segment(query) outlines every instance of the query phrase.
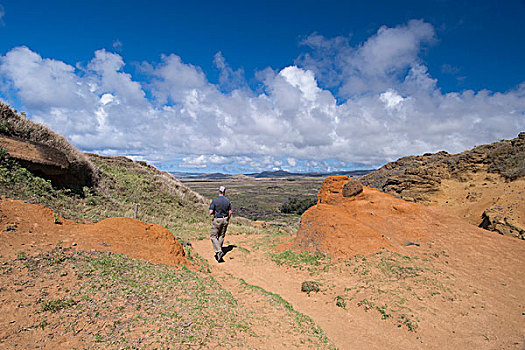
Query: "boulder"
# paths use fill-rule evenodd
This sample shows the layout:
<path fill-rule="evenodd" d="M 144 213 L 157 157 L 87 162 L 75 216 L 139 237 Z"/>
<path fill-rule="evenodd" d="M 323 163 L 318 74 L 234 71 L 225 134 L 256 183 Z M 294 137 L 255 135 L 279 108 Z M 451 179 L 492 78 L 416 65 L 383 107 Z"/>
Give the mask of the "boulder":
<path fill-rule="evenodd" d="M 343 187 L 342 193 L 343 197 L 353 197 L 363 192 L 363 186 L 360 181 L 355 180 L 351 179 L 345 183 Z"/>
<path fill-rule="evenodd" d="M 514 220 L 510 217 L 506 216 L 506 212 L 501 208 L 497 208 L 493 207 L 486 210 L 482 213 L 482 221 L 479 227 L 505 235 L 521 239 L 525 239 L 525 226 L 520 224 Z"/>

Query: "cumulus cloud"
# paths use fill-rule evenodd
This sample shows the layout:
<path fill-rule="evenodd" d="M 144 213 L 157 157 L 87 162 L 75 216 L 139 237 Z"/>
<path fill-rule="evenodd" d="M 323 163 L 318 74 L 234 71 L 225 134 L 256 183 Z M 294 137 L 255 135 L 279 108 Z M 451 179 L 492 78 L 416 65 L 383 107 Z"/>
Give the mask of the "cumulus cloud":
<path fill-rule="evenodd" d="M 296 62 L 301 65 L 317 73 L 320 80 L 328 86 L 339 87 L 339 95 L 345 98 L 384 91 L 395 84 L 407 71 L 412 66 L 420 63 L 419 55 L 423 46 L 435 42 L 435 32 L 432 25 L 421 20 L 411 20 L 407 24 L 391 28 L 383 26 L 365 42 L 354 47 L 350 47 L 350 38 L 339 37 L 332 39 L 327 39 L 318 34 L 314 34 L 303 40 L 302 44 L 309 47 L 312 51 L 301 55 Z"/>
<path fill-rule="evenodd" d="M 122 154 L 155 162 L 167 169 L 193 168 L 211 170 L 243 171 L 282 168 L 309 171 L 342 169 L 355 166 L 376 166 L 404 155 L 445 150 L 455 153 L 477 144 L 513 137 L 525 128 L 525 82 L 508 92 L 473 91 L 469 90 L 444 94 L 419 56 L 423 48 L 436 40 L 433 27 L 426 22 L 415 20 L 393 28 L 382 27 L 365 42 L 352 46 L 348 37 L 326 38 L 316 33 L 301 41 L 310 51 L 300 56 L 295 63 L 278 71 L 269 68 L 255 74 L 262 89 L 254 91 L 246 83 L 242 69 L 233 70 L 220 52 L 215 55 L 215 64 L 220 72 L 219 84 L 210 83 L 200 67 L 184 62 L 175 54 L 163 55 L 158 62 L 146 62 L 141 65 L 141 81 L 135 80 L 121 55 L 103 50 L 96 51 L 90 62 L 74 67 L 58 60 L 43 57 L 26 47 L 15 47 L 0 57 L 0 78 L 7 83 L 2 85 L 3 100 L 14 95 L 33 119 L 44 123 L 65 136 L 83 150 L 105 154 Z"/>
<path fill-rule="evenodd" d="M 214 57 L 214 63 L 220 72 L 219 80 L 221 88 L 226 91 L 229 92 L 233 90 L 247 87 L 244 72 L 242 68 L 236 70 L 232 69 L 226 61 L 221 52 L 217 52 Z"/>

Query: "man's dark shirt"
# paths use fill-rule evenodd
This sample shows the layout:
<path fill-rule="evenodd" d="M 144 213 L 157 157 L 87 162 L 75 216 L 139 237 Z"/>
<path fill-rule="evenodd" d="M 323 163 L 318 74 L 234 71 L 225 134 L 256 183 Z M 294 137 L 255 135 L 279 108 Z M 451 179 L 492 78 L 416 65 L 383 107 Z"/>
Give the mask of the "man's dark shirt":
<path fill-rule="evenodd" d="M 225 197 L 224 196 L 220 196 L 214 199 L 213 199 L 209 209 L 214 211 L 214 216 L 215 218 L 228 217 L 229 211 L 230 209 L 231 211 L 231 204 L 229 200 Z"/>

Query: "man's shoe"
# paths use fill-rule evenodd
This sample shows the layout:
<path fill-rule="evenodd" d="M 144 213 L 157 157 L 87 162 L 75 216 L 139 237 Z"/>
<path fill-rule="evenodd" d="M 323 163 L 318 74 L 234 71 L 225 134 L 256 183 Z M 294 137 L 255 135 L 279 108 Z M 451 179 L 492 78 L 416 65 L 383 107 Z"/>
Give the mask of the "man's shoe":
<path fill-rule="evenodd" d="M 221 251 L 222 252 L 218 252 L 217 255 L 217 261 L 220 263 L 224 262 L 223 255 L 224 257 L 224 253 Z"/>
<path fill-rule="evenodd" d="M 219 253 L 215 253 L 214 257 L 217 262 L 219 262 Z"/>

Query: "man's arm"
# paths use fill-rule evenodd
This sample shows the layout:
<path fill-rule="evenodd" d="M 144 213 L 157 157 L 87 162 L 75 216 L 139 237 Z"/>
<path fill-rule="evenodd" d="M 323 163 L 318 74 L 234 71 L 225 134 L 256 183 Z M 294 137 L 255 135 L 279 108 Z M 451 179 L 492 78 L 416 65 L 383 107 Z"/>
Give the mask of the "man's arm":
<path fill-rule="evenodd" d="M 232 215 L 232 210 L 230 209 L 228 213 L 228 219 L 229 221 Z"/>
<path fill-rule="evenodd" d="M 214 206 L 214 201 L 212 201 L 209 208 L 209 215 L 213 215 L 214 214 L 215 204 Z"/>

